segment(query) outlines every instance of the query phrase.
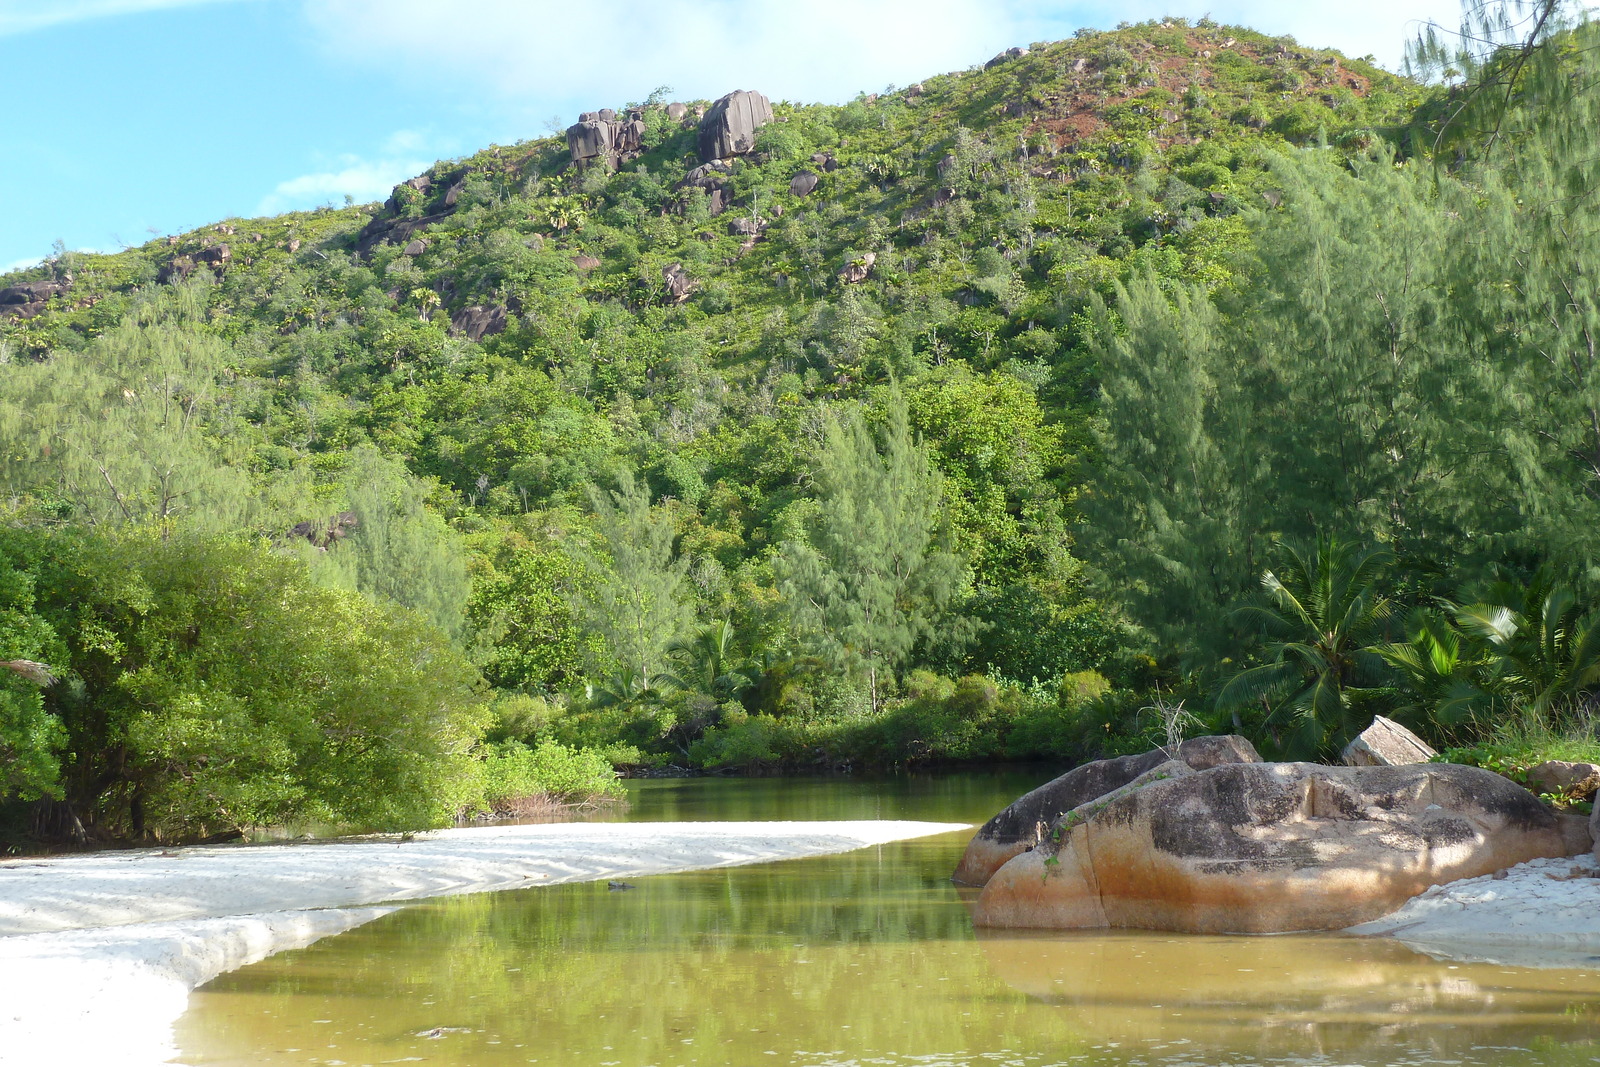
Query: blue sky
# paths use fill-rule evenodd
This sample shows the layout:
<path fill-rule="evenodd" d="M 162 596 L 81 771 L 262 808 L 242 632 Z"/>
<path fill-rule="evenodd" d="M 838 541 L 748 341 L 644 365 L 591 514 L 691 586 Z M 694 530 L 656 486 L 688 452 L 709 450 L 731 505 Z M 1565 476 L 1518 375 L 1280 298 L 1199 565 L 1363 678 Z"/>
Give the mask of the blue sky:
<path fill-rule="evenodd" d="M 1348 0 L 1344 2 L 1030 2 L 1015 0 L 566 0 L 0 0 L 0 95 L 11 109 L 0 130 L 0 270 L 36 261 L 60 238 L 70 248 L 110 249 L 227 218 L 387 196 L 390 186 L 438 159 L 546 134 L 552 119 L 569 124 L 579 111 L 640 100 L 662 84 L 683 98 L 714 97 L 735 88 L 755 88 L 776 99 L 836 101 L 986 60 L 1006 47 L 1163 15 L 1210 16 L 1398 66 L 1405 41 L 1424 20 L 1457 21 L 1458 0 Z"/>

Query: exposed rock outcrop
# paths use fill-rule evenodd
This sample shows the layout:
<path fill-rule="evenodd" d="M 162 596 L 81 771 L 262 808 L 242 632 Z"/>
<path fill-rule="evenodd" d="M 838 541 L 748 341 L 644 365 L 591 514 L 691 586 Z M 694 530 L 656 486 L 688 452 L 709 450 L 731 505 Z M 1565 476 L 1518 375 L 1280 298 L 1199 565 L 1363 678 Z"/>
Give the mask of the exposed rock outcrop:
<path fill-rule="evenodd" d="M 707 197 L 709 214 L 713 216 L 721 214 L 731 201 L 732 192 L 727 180 L 733 169 L 722 161 L 713 161 L 693 168 L 677 186 L 678 189 L 694 188 L 702 190 Z"/>
<path fill-rule="evenodd" d="M 0 290 L 0 317 L 22 320 L 38 316 L 48 310 L 48 302 L 51 298 L 64 293 L 70 288 L 71 281 L 42 280 L 22 283 Z"/>
<path fill-rule="evenodd" d="M 1376 716 L 1370 726 L 1347 745 L 1342 754 L 1342 762 L 1348 766 L 1397 766 L 1424 763 L 1437 755 L 1436 751 L 1405 727 L 1383 716 Z"/>
<path fill-rule="evenodd" d="M 360 525 L 355 513 L 347 511 L 337 514 L 322 522 L 302 521 L 290 529 L 288 536 L 293 539 L 303 539 L 319 549 L 326 550 L 345 538 Z"/>
<path fill-rule="evenodd" d="M 1117 797 L 1057 818 L 1038 848 L 1012 858 L 991 877 L 975 905 L 974 920 L 979 926 L 1065 928 L 1128 927 L 1202 933 L 1261 933 L 1343 928 L 1388 914 L 1431 885 L 1487 874 L 1531 859 L 1564 856 L 1567 845 L 1554 815 L 1526 790 L 1486 769 L 1448 764 L 1354 767 L 1236 762 L 1197 772 L 1174 760 L 1161 770 L 1167 775 Z"/>
<path fill-rule="evenodd" d="M 849 263 L 839 272 L 839 276 L 845 284 L 855 284 L 863 282 L 869 277 L 876 260 L 876 253 L 868 252 Z"/>
<path fill-rule="evenodd" d="M 952 878 L 956 881 L 981 887 L 1007 861 L 1036 844 L 1043 829 L 1068 812 L 1131 783 L 1174 757 L 1196 771 L 1228 763 L 1260 763 L 1260 757 L 1248 740 L 1235 734 L 1188 739 L 1171 756 L 1165 749 L 1085 763 L 1026 794 L 984 824 L 970 842 Z"/>
<path fill-rule="evenodd" d="M 161 284 L 169 284 L 176 280 L 180 281 L 188 277 L 196 267 L 195 259 L 186 255 L 181 255 L 175 257 L 159 268 L 157 274 L 157 281 Z"/>
<path fill-rule="evenodd" d="M 808 170 L 803 170 L 796 174 L 791 180 L 789 187 L 791 194 L 800 197 L 805 197 L 815 190 L 820 180 L 818 175 Z"/>
<path fill-rule="evenodd" d="M 17 284 L 0 290 L 0 305 L 19 305 L 45 301 L 67 291 L 71 284 L 66 281 L 44 280 Z"/>
<path fill-rule="evenodd" d="M 1596 859 L 1600 861 L 1600 802 L 1596 802 L 1592 807 L 1589 824 L 1589 830 Z"/>
<path fill-rule="evenodd" d="M 642 140 L 645 132 L 644 111 L 636 109 L 619 118 L 613 109 L 601 109 L 600 111 L 583 113 L 577 122 L 566 131 L 571 161 L 577 165 L 603 165 L 611 169 L 638 156 L 642 150 Z"/>
<path fill-rule="evenodd" d="M 508 312 L 506 307 L 499 305 L 474 305 L 462 309 L 451 315 L 452 332 L 465 336 L 472 341 L 478 341 L 485 337 L 500 333 L 506 328 Z"/>
<path fill-rule="evenodd" d="M 1029 53 L 1029 49 L 1020 46 L 1010 48 L 997 55 L 985 64 L 984 70 L 992 69 L 997 66 L 1025 56 Z"/>
<path fill-rule="evenodd" d="M 419 175 L 397 185 L 381 211 L 373 217 L 357 236 L 357 252 L 365 256 L 377 245 L 386 243 L 408 245 L 418 233 L 449 216 L 457 209 L 469 173 L 465 167 L 437 176 L 430 174 Z M 414 205 L 420 206 L 424 213 L 420 216 L 402 217 L 404 212 Z"/>
<path fill-rule="evenodd" d="M 662 269 L 662 276 L 665 283 L 669 300 L 675 304 L 685 302 L 695 289 L 697 285 L 680 263 L 674 263 Z"/>
<path fill-rule="evenodd" d="M 697 145 L 700 159 L 705 162 L 748 154 L 754 151 L 756 131 L 774 119 L 769 99 L 759 92 L 739 90 L 720 97 L 700 120 Z"/>

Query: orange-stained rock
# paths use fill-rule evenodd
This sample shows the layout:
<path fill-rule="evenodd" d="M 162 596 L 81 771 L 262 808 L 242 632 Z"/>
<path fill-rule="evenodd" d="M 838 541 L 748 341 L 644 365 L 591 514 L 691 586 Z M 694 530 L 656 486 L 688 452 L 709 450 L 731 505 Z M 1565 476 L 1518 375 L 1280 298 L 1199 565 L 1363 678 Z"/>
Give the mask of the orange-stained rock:
<path fill-rule="evenodd" d="M 1199 933 L 1263 933 L 1342 928 L 1383 916 L 1433 884 L 1486 874 L 1530 859 L 1565 855 L 1567 847 L 1554 816 L 1529 792 L 1486 769 L 1447 764 L 1371 767 L 1256 763 L 1223 765 L 1154 780 L 1089 812 L 1061 818 L 1037 849 L 1013 857 L 990 878 L 975 906 L 974 921 L 978 926 L 1055 928 L 1128 927 Z"/>
<path fill-rule="evenodd" d="M 1170 758 L 1164 748 L 1148 752 L 1083 764 L 1024 795 L 986 823 L 971 840 L 952 878 L 963 884 L 982 886 L 1006 862 L 1036 843 L 1040 830 L 1071 810 L 1121 788 Z M 1247 739 L 1234 735 L 1197 737 L 1181 743 L 1176 756 L 1193 769 L 1203 769 L 1226 763 L 1260 762 L 1260 757 Z"/>

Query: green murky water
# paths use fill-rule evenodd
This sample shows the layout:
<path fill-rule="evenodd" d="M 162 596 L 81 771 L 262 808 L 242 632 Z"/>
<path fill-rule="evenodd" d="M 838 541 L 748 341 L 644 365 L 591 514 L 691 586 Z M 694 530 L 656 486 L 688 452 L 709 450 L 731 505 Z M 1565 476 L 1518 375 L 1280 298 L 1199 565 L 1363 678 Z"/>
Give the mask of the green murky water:
<path fill-rule="evenodd" d="M 977 936 L 968 921 L 967 898 L 947 881 L 966 836 L 955 834 L 828 857 L 701 873 L 640 878 L 630 893 L 588 883 L 426 902 L 349 933 L 220 978 L 197 993 L 178 1033 L 185 1063 L 214 1065 L 338 1065 L 410 1063 L 471 1067 L 530 1064 L 641 1067 L 645 1065 L 995 1065 L 1426 1064 L 1561 1065 L 1600 1063 L 1600 972 L 1522 969 L 1437 961 L 1387 941 L 1337 937 L 1216 938 L 1133 933 Z M 979 821 L 1042 778 L 1036 773 L 880 781 L 698 780 L 641 783 L 631 819 L 890 818 Z"/>

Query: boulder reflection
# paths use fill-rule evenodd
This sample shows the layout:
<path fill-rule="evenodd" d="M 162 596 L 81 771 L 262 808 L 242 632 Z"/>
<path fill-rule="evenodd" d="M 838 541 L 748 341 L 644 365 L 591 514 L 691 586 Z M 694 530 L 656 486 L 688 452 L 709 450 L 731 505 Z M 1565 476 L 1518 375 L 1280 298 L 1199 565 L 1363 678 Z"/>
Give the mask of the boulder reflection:
<path fill-rule="evenodd" d="M 1588 972 L 1525 970 L 1494 965 L 1443 963 L 1388 939 L 1325 935 L 1306 936 L 1216 937 L 1132 931 L 1070 933 L 978 930 L 978 945 L 995 976 L 1016 991 L 1066 1012 L 1089 1041 L 1137 1046 L 1183 1042 L 1284 1057 L 1334 1055 L 1381 1063 L 1383 1055 L 1459 1054 L 1473 1050 L 1587 1042 L 1600 1035 L 1592 1016 L 1596 981 Z"/>

